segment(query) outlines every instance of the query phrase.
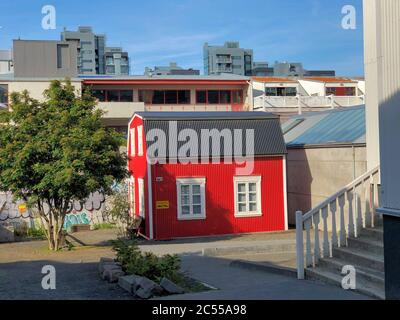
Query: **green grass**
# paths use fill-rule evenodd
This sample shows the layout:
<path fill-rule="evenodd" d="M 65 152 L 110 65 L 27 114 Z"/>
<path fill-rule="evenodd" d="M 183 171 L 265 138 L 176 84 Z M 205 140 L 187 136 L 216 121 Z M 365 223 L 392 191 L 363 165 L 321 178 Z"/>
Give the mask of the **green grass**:
<path fill-rule="evenodd" d="M 118 228 L 117 227 L 115 224 L 109 223 L 99 223 L 101 224 L 96 224 L 93 226 L 93 230 L 106 230 Z"/>

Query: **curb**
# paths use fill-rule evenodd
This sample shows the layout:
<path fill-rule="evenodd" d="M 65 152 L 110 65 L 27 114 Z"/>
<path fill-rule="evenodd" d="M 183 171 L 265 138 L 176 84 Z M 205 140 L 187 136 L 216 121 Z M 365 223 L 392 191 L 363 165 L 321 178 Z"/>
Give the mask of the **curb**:
<path fill-rule="evenodd" d="M 297 274 L 296 269 L 287 267 L 274 265 L 269 263 L 263 263 L 255 262 L 240 260 L 235 260 L 230 263 L 230 266 L 233 267 L 249 270 L 256 271 L 271 273 L 281 275 L 297 278 Z"/>
<path fill-rule="evenodd" d="M 211 248 L 206 248 L 202 250 L 202 255 L 212 257 L 224 256 L 246 254 L 262 254 L 267 253 L 290 252 L 295 252 L 296 248 L 296 242 L 289 242 L 287 243 L 279 243 L 281 244 L 273 243 L 264 245 L 256 246 L 227 247 Z"/>

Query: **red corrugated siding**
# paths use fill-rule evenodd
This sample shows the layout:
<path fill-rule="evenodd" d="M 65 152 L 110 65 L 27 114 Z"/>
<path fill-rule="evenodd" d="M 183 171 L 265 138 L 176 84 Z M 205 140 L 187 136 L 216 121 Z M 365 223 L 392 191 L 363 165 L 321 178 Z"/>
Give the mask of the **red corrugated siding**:
<path fill-rule="evenodd" d="M 234 189 L 233 178 L 235 174 L 235 164 L 184 165 L 178 164 L 156 165 L 152 167 L 153 194 L 154 224 L 155 239 L 159 240 L 183 237 L 259 232 L 280 231 L 285 229 L 283 182 L 283 157 L 256 158 L 253 175 L 262 176 L 262 183 L 261 187 L 263 216 L 250 218 L 234 218 Z M 176 180 L 180 177 L 206 177 L 206 220 L 196 221 L 177 221 L 177 201 Z M 156 210 L 156 201 L 165 201 L 170 200 L 170 208 L 166 210 Z M 162 177 L 164 182 L 156 182 L 156 177 Z"/>

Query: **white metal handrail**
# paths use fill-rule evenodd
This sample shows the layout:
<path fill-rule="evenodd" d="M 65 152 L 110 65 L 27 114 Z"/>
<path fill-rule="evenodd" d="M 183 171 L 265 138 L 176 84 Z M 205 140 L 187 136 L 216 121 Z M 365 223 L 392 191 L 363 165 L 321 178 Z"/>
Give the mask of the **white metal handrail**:
<path fill-rule="evenodd" d="M 298 279 L 304 279 L 305 273 L 305 268 L 317 266 L 320 259 L 332 257 L 333 247 L 347 247 L 347 237 L 358 237 L 362 228 L 371 227 L 375 226 L 377 220 L 376 211 L 379 199 L 378 192 L 378 187 L 380 179 L 380 167 L 377 167 L 358 178 L 320 204 L 315 207 L 304 215 L 301 211 L 296 211 L 296 223 L 297 267 Z M 320 234 L 322 231 L 322 240 L 320 240 Z M 312 244 L 311 238 L 315 243 Z"/>

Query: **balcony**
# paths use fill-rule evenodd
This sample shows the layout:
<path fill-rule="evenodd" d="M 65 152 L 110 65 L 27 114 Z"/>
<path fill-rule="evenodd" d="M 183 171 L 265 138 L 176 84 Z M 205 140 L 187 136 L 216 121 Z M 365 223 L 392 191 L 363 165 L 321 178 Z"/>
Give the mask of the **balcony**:
<path fill-rule="evenodd" d="M 299 95 L 295 96 L 261 96 L 254 98 L 254 109 L 258 110 L 262 109 L 266 111 L 285 112 L 296 112 L 300 114 L 304 111 L 318 111 L 318 110 L 339 108 L 357 106 L 365 103 L 364 96 L 302 96 Z"/>

